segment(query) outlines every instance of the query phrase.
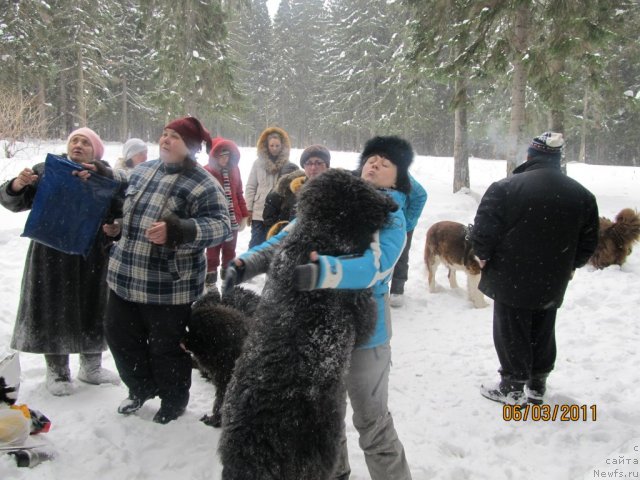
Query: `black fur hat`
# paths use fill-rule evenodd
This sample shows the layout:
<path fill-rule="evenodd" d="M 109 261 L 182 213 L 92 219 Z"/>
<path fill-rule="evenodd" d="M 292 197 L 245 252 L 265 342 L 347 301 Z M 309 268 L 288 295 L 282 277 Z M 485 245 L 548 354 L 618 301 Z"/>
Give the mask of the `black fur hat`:
<path fill-rule="evenodd" d="M 376 136 L 367 141 L 360 158 L 360 172 L 368 157 L 376 154 L 380 154 L 395 164 L 397 168 L 397 174 L 396 189 L 406 194 L 409 194 L 411 187 L 408 170 L 413 160 L 413 151 L 409 142 L 397 136 Z"/>

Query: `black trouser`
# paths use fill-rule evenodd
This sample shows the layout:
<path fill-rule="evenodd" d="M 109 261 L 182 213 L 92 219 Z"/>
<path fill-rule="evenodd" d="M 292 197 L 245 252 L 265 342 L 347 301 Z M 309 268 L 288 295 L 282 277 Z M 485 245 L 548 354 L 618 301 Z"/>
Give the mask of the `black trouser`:
<path fill-rule="evenodd" d="M 181 348 L 180 343 L 185 335 L 185 329 L 189 320 L 191 308 L 189 304 L 181 305 L 156 305 L 135 303 L 127 301 L 110 291 L 107 308 L 106 337 L 121 378 L 127 386 L 131 397 L 146 398 L 158 395 L 164 403 L 178 407 L 186 406 L 188 402 L 192 367 L 190 356 Z"/>
<path fill-rule="evenodd" d="M 534 377 L 544 376 L 553 370 L 556 356 L 555 325 L 557 309 L 533 310 L 516 308 L 494 301 L 493 330 L 494 343 L 501 366 L 500 372 L 503 378 L 520 381 L 526 381 Z"/>
<path fill-rule="evenodd" d="M 251 225 L 251 236 L 248 248 L 251 248 L 262 243 L 266 241 L 266 237 L 268 230 L 263 221 L 252 220 Z"/>
<path fill-rule="evenodd" d="M 411 246 L 413 231 L 411 231 L 406 233 L 406 244 L 396 264 L 393 272 L 390 290 L 390 294 L 404 294 L 404 286 L 408 278 L 409 260 L 409 253 Z"/>

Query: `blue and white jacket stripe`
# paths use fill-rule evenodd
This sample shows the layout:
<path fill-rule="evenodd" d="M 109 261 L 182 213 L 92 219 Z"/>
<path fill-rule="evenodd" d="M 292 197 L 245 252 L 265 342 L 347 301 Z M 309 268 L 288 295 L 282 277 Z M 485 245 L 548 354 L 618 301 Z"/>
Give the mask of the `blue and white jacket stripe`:
<path fill-rule="evenodd" d="M 389 341 L 391 337 L 391 327 L 385 315 L 385 301 L 394 267 L 404 248 L 406 241 L 406 224 L 403 209 L 406 197 L 403 193 L 393 190 L 384 190 L 399 206 L 398 210 L 390 214 L 388 223 L 379 231 L 375 235 L 370 247 L 360 256 L 355 257 L 351 256 L 337 257 L 320 254 L 318 263 L 320 271 L 316 288 L 353 289 L 360 289 L 371 288 L 373 297 L 377 305 L 377 321 L 375 330 L 369 341 L 359 348 L 372 348 L 383 344 Z M 241 255 L 239 259 L 245 259 L 260 251 L 275 245 L 287 236 L 293 224 L 293 222 L 277 235 Z"/>

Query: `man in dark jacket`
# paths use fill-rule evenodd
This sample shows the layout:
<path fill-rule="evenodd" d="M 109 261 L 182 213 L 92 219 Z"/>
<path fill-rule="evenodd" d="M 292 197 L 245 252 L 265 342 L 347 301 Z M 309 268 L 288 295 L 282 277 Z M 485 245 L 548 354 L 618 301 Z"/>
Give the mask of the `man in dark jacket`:
<path fill-rule="evenodd" d="M 563 174 L 560 168 L 561 153 L 564 142 L 562 134 L 547 132 L 533 139 L 528 151 L 527 161 L 514 170 L 514 176 L 493 183 L 486 191 L 477 210 L 472 235 L 473 248 L 483 267 L 479 289 L 494 300 L 493 330 L 494 342 L 500 364 L 501 382 L 494 387 L 481 387 L 482 396 L 503 403 L 541 403 L 546 387 L 546 378 L 553 369 L 556 355 L 555 322 L 557 309 L 561 306 L 568 283 L 576 269 L 583 266 L 596 248 L 598 236 L 598 210 L 595 197 L 579 183 Z"/>

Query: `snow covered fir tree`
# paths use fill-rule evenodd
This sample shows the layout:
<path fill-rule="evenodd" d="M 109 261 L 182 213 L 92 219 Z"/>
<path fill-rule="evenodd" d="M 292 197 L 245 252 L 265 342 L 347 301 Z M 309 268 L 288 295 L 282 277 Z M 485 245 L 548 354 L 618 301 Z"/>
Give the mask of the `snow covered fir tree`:
<path fill-rule="evenodd" d="M 476 2 L 403 0 L 394 1 L 280 0 L 271 16 L 264 0 L 166 2 L 161 0 L 120 0 L 67 2 L 26 0 L 7 3 L 0 13 L 0 97 L 8 119 L 21 110 L 39 130 L 36 134 L 23 127 L 28 137 L 61 138 L 75 125 L 90 123 L 105 139 L 121 141 L 133 136 L 151 140 L 163 122 L 185 112 L 198 116 L 217 134 L 236 138 L 240 144 L 253 145 L 261 129 L 274 123 L 289 131 L 295 148 L 318 142 L 340 150 L 356 150 L 375 132 L 392 131 L 408 138 L 419 153 L 442 155 L 457 151 L 480 157 L 516 158 L 515 144 L 546 129 L 565 132 L 568 158 L 593 163 L 636 165 L 640 149 L 636 132 L 640 121 L 637 30 L 640 22 L 637 2 L 622 0 L 500 2 L 494 6 Z M 26 136 L 3 124 L 0 134 L 3 138 Z M 451 129 L 458 114 L 458 130 Z"/>
<path fill-rule="evenodd" d="M 159 137 L 170 120 L 189 115 L 196 116 L 214 137 L 224 137 L 238 148 L 230 151 L 245 188 L 258 152 L 256 141 L 268 127 L 287 131 L 291 144 L 289 160 L 297 167 L 305 147 L 323 145 L 330 149 L 330 168 L 357 169 L 365 142 L 377 135 L 397 135 L 410 141 L 415 154 L 410 173 L 428 192 L 427 203 L 415 226 L 403 302 L 390 309 L 393 329 L 388 405 L 414 480 L 640 478 L 640 435 L 637 307 L 640 300 L 640 246 L 625 249 L 626 262 L 602 268 L 589 264 L 574 271 L 555 327 L 558 355 L 543 398 L 549 417 L 530 416 L 482 398 L 479 387 L 495 382 L 499 365 L 493 335 L 493 300 L 484 297 L 476 309 L 464 288 L 450 287 L 446 269 L 438 269 L 431 291 L 424 258 L 428 230 L 441 219 L 471 225 L 484 193 L 524 161 L 532 138 L 550 129 L 564 134 L 563 166 L 567 174 L 595 195 L 600 216 L 612 220 L 625 208 L 632 217 L 640 207 L 640 3 L 636 0 L 508 0 L 503 2 L 462 0 L 119 0 L 8 0 L 0 2 L 0 184 L 43 161 L 47 153 L 64 153 L 70 131 L 89 126 L 102 136 L 105 162 L 115 167 L 127 139 L 140 138 L 150 160 L 160 157 Z M 0 447 L 0 479 L 188 479 L 222 478 L 221 430 L 204 424 L 201 416 L 210 413 L 217 388 L 193 368 L 187 410 L 164 426 L 152 422 L 162 403 L 158 397 L 139 404 L 134 415 L 119 415 L 116 408 L 131 392 L 118 382 L 91 385 L 78 380 L 83 365 L 78 355 L 69 355 L 69 396 L 56 397 L 47 390 L 47 366 L 42 354 L 20 352 L 20 390 L 0 386 L 0 420 L 9 409 L 6 393 L 49 418 L 51 429 L 46 434 L 24 435 L 28 447 L 46 447 L 42 463 L 23 469 Z M 9 350 L 24 289 L 24 271 L 30 240 L 22 236 L 29 211 L 0 210 L 0 361 Z M 348 401 L 345 424 L 352 480 L 372 478 Z M 247 252 L 251 234 L 249 227 L 238 232 L 236 254 Z M 269 278 L 260 274 L 242 285 L 260 294 Z M 118 371 L 113 352 L 107 349 L 100 358 L 106 371 Z M 208 166 L 208 152 L 194 153 L 196 163 Z"/>

